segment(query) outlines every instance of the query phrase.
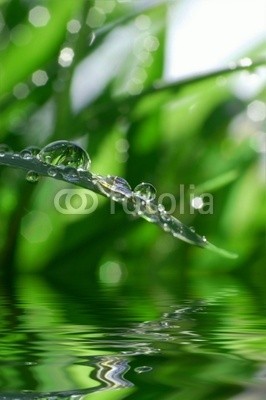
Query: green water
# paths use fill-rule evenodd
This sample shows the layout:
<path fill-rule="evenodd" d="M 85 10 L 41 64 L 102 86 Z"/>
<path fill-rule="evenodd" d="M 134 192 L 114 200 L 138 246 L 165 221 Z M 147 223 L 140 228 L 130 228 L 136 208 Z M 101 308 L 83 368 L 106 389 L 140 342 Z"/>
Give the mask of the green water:
<path fill-rule="evenodd" d="M 37 277 L 22 276 L 13 284 L 2 283 L 0 287 L 0 399 L 88 399 L 111 400 L 122 399 L 211 400 L 252 400 L 266 398 L 266 328 L 265 307 L 262 290 L 230 277 L 189 278 L 185 282 L 179 279 L 170 283 L 138 280 L 131 286 L 127 281 L 119 285 L 105 285 L 80 278 L 83 284 L 77 287 L 49 283 Z"/>

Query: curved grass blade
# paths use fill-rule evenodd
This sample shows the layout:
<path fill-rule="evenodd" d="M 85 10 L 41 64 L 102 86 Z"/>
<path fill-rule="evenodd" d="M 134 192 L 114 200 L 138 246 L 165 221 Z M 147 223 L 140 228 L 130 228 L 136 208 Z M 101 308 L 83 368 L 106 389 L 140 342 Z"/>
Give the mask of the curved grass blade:
<path fill-rule="evenodd" d="M 77 117 L 83 121 L 87 121 L 105 114 L 114 110 L 117 110 L 121 107 L 130 107 L 130 109 L 142 99 L 147 96 L 154 95 L 161 93 L 177 93 L 184 88 L 192 85 L 196 83 L 203 82 L 216 77 L 229 75 L 243 71 L 252 71 L 259 67 L 266 65 L 266 59 L 264 58 L 254 61 L 250 60 L 250 64 L 246 65 L 240 60 L 227 67 L 190 76 L 170 82 L 155 82 L 150 86 L 144 89 L 141 93 L 134 95 L 123 95 L 112 98 L 112 100 L 105 103 L 96 104 L 88 109 L 86 108 L 79 113 Z M 166 99 L 162 97 L 162 102 Z"/>
<path fill-rule="evenodd" d="M 8 151 L 2 151 L 0 154 L 0 165 L 18 168 L 28 171 L 31 171 L 38 176 L 44 176 L 74 184 L 102 195 L 122 204 L 126 204 L 129 213 L 147 220 L 148 221 L 154 223 L 173 236 L 190 244 L 210 250 L 222 256 L 229 258 L 237 258 L 236 254 L 227 251 L 219 248 L 207 241 L 205 237 L 198 234 L 167 212 L 162 204 L 156 202 L 154 198 L 149 191 L 152 185 L 143 183 L 139 185 L 148 190 L 146 194 L 141 190 L 132 190 L 128 182 L 123 178 L 116 176 L 103 176 L 91 173 L 90 171 L 82 171 L 76 170 L 74 174 L 69 174 L 67 167 L 53 165 L 52 167 L 48 164 L 41 161 L 35 156 L 24 158 L 22 155 Z"/>

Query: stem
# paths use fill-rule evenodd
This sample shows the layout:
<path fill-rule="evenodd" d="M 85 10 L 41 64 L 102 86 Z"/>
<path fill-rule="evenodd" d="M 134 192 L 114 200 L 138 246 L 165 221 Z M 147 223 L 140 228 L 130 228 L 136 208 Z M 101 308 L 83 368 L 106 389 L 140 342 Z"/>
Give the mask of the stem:
<path fill-rule="evenodd" d="M 110 198 L 114 201 L 118 202 L 124 206 L 126 204 L 126 209 L 129 213 L 142 218 L 161 227 L 164 231 L 168 232 L 174 237 L 199 247 L 205 248 L 217 253 L 228 258 L 234 258 L 238 257 L 234 254 L 218 248 L 207 241 L 205 237 L 199 235 L 180 221 L 165 211 L 164 206 L 149 198 L 132 190 L 127 182 L 123 178 L 112 176 L 105 177 L 100 175 L 94 174 L 89 171 L 81 171 L 77 170 L 75 175 L 70 175 L 64 173 L 64 167 L 56 165 L 52 165 L 44 163 L 35 157 L 25 159 L 18 154 L 9 153 L 0 154 L 0 164 L 23 169 L 27 171 L 31 170 L 40 175 L 74 184 Z M 52 174 L 50 175 L 52 169 Z"/>

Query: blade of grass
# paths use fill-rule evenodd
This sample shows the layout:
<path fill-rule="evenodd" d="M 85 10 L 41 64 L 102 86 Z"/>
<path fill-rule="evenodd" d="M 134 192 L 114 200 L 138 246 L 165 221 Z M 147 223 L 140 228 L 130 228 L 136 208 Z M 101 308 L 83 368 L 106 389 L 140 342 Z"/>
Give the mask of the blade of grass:
<path fill-rule="evenodd" d="M 148 221 L 154 223 L 173 236 L 194 245 L 210 250 L 228 258 L 235 258 L 238 256 L 219 248 L 208 242 L 204 236 L 200 236 L 191 229 L 170 214 L 166 212 L 162 204 L 158 203 L 132 191 L 128 183 L 123 178 L 108 176 L 106 177 L 91 173 L 90 171 L 78 171 L 74 178 L 68 174 L 64 174 L 64 168 L 52 165 L 53 173 L 52 178 L 74 184 L 110 198 L 115 201 L 126 205 L 131 214 L 143 218 Z M 29 171 L 33 171 L 42 176 L 52 177 L 50 176 L 51 165 L 41 162 L 38 158 L 34 157 L 26 159 L 17 154 L 8 153 L 1 154 L 0 164 L 12 167 L 19 168 Z"/>

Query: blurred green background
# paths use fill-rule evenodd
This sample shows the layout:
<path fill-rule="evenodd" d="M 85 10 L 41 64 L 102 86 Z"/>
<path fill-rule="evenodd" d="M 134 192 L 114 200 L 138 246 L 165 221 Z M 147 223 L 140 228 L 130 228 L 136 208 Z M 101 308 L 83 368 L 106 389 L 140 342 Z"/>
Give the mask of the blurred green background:
<path fill-rule="evenodd" d="M 0 166 L 0 268 L 3 285 L 29 273 L 40 273 L 61 293 L 75 295 L 77 299 L 88 292 L 96 296 L 102 286 L 111 287 L 113 291 L 106 303 L 118 304 L 128 295 L 138 292 L 140 299 L 123 310 L 128 319 L 158 313 L 153 306 L 154 297 L 177 296 L 177 287 L 186 297 L 190 290 L 204 298 L 217 291 L 217 275 L 224 282 L 232 278 L 252 291 L 259 287 L 256 301 L 265 303 L 265 176 L 266 66 L 250 67 L 253 61 L 265 59 L 265 38 L 259 28 L 261 22 L 254 17 L 263 10 L 246 0 L 237 13 L 237 0 L 232 2 L 232 14 L 223 2 L 205 1 L 202 13 L 198 14 L 196 2 L 176 1 L 162 1 L 64 0 L 0 0 L 0 71 L 1 75 L 0 98 L 0 140 L 17 152 L 30 145 L 41 147 L 57 139 L 74 140 L 87 150 L 92 160 L 91 170 L 96 173 L 123 176 L 133 187 L 142 181 L 152 183 L 159 194 L 172 193 L 176 199 L 175 216 L 216 245 L 238 253 L 238 260 L 228 260 L 210 252 L 179 241 L 148 222 L 129 217 L 118 204 L 113 215 L 110 211 L 110 201 L 99 197 L 99 205 L 93 213 L 68 215 L 59 213 L 54 206 L 54 197 L 60 189 L 68 187 L 66 183 L 43 177 L 37 184 L 26 182 L 24 172 Z M 213 197 L 213 213 L 204 214 L 190 206 L 192 186 L 194 194 L 210 193 Z M 226 18 L 223 31 L 215 32 L 215 25 L 222 15 Z M 232 63 L 239 61 L 248 70 L 234 71 Z M 160 90 L 160 84 L 174 82 L 169 90 Z M 250 41 L 246 36 L 256 25 L 257 29 Z M 145 309 L 141 293 L 149 298 Z M 96 303 L 97 313 L 106 304 Z M 171 204 L 166 196 L 164 204 L 167 210 Z M 232 67 L 221 74 L 218 69 Z M 191 23 L 196 20 L 197 24 L 191 31 Z M 212 3 L 218 6 L 215 14 Z"/>
<path fill-rule="evenodd" d="M 184 63 L 179 53 L 174 54 L 170 44 L 175 40 L 174 26 L 183 22 L 182 15 L 173 22 L 173 14 L 186 6 L 178 1 L 160 5 L 152 2 L 78 1 L 66 1 L 63 8 L 60 1 L 31 2 L 14 0 L 1 2 L 1 110 L 0 139 L 18 151 L 30 145 L 41 146 L 58 139 L 76 140 L 90 153 L 93 172 L 105 174 L 117 174 L 126 178 L 132 186 L 144 181 L 150 182 L 158 189 L 158 194 L 173 193 L 177 202 L 175 215 L 211 241 L 239 253 L 239 260 L 228 261 L 173 239 L 156 227 L 139 220 L 131 221 L 117 205 L 115 215 L 111 215 L 109 201 L 101 200 L 98 209 L 91 215 L 61 215 L 54 209 L 53 200 L 56 192 L 67 185 L 46 179 L 33 186 L 25 181 L 23 173 L 1 167 L 1 239 L 2 269 L 14 268 L 19 271 L 48 271 L 61 274 L 60 265 L 64 265 L 64 273 L 72 273 L 73 260 L 82 273 L 91 274 L 97 273 L 104 260 L 114 259 L 126 266 L 127 273 L 145 273 L 150 267 L 154 271 L 169 273 L 183 269 L 199 273 L 221 269 L 251 272 L 260 270 L 265 237 L 263 186 L 265 182 L 265 166 L 263 158 L 265 147 L 265 67 L 211 77 L 195 79 L 200 71 L 185 77 L 185 83 L 177 84 L 169 91 L 156 90 L 156 82 L 172 80 L 171 71 L 178 74 L 178 65 Z M 204 214 L 190 207 L 190 195 L 195 186 L 200 194 L 206 192 L 213 196 L 213 213 Z M 259 36 L 245 52 L 231 55 L 231 60 L 242 59 L 243 65 L 261 58 L 266 50 L 264 43 Z M 195 47 L 195 64 L 202 68 L 198 53 Z M 165 206 L 170 208 L 169 199 L 165 196 Z"/>

